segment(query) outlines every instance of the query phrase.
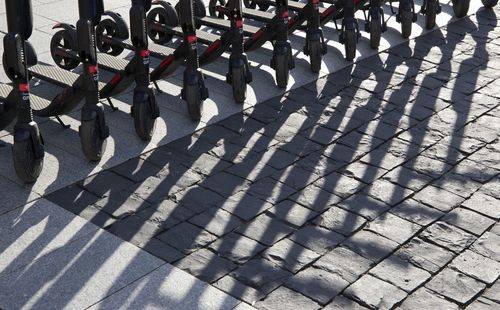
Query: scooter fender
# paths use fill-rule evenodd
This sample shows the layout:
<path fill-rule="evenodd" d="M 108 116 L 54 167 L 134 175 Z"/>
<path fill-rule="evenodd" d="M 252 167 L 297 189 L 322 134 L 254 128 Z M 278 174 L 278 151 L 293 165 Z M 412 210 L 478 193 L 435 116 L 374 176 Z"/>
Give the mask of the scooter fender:
<path fill-rule="evenodd" d="M 76 43 L 77 37 L 77 31 L 75 26 L 71 24 L 65 23 L 57 23 L 51 28 L 54 29 L 64 29 L 72 38 Z"/>
<path fill-rule="evenodd" d="M 109 17 L 117 24 L 118 28 L 118 32 L 116 38 L 119 39 L 124 40 L 129 39 L 129 34 L 127 22 L 125 20 L 121 15 L 121 14 L 111 11 L 105 11 L 102 16 L 107 16 Z"/>

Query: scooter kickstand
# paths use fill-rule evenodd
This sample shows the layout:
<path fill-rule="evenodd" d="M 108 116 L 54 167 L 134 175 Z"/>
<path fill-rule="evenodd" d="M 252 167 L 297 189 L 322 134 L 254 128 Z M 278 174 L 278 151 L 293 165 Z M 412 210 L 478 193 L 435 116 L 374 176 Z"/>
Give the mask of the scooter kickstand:
<path fill-rule="evenodd" d="M 163 92 L 160 88 L 157 82 L 158 81 L 153 81 L 153 84 L 159 93 L 163 93 Z"/>
<path fill-rule="evenodd" d="M 111 99 L 112 98 L 107 98 L 108 103 L 111 108 L 113 111 L 117 111 L 118 109 L 119 108 L 115 107 Z"/>
<path fill-rule="evenodd" d="M 70 127 L 70 125 L 65 124 L 59 116 L 55 116 L 56 119 L 61 126 L 65 129 L 69 129 Z"/>

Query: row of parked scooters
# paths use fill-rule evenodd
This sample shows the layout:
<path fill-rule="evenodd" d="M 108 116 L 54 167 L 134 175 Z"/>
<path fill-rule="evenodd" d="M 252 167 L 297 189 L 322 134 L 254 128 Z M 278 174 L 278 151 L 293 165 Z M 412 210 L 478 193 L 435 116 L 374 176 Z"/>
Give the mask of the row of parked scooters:
<path fill-rule="evenodd" d="M 28 183 L 36 181 L 42 169 L 44 156 L 43 139 L 33 116 L 55 118 L 65 127 L 59 116 L 67 114 L 74 110 L 83 102 L 79 132 L 83 152 L 88 161 L 99 161 L 104 153 L 109 132 L 101 99 L 106 99 L 113 109 L 111 98 L 126 91 L 134 84 L 131 112 L 137 136 L 146 141 L 152 138 L 159 112 L 152 85 L 159 87 L 156 82 L 171 75 L 180 67 L 184 67 L 181 97 L 185 100 L 190 117 L 195 121 L 201 118 L 203 101 L 209 96 L 200 67 L 212 62 L 226 52 L 230 54 L 226 79 L 232 87 L 234 100 L 240 104 L 246 100 L 247 85 L 253 80 L 246 53 L 256 50 L 267 42 L 272 42 L 273 54 L 269 64 L 274 69 L 277 86 L 284 89 L 288 84 L 289 72 L 295 66 L 288 35 L 302 29 L 306 34 L 303 52 L 309 56 L 311 70 L 318 73 L 327 47 L 321 27 L 330 21 L 339 22 L 339 40 L 344 44 L 346 60 L 354 60 L 360 31 L 354 15 L 358 9 L 365 13 L 365 30 L 370 33 L 370 46 L 378 49 L 382 33 L 387 27 L 382 7 L 387 1 L 401 26 L 402 36 L 408 38 L 417 16 L 413 0 L 320 0 L 308 0 L 304 3 L 285 0 L 226 0 L 209 0 L 208 15 L 202 0 L 182 0 L 174 6 L 164 0 L 131 0 L 130 26 L 119 14 L 105 10 L 103 0 L 78 0 L 79 18 L 76 25 L 58 24 L 53 27 L 58 29 L 51 41 L 51 54 L 56 66 L 38 62 L 36 52 L 28 40 L 32 34 L 33 25 L 31 0 L 5 0 L 8 30 L 4 38 L 3 67 L 12 84 L 0 84 L 0 131 L 16 120 L 13 133 L 13 163 L 18 177 Z M 30 81 L 34 77 L 59 87 L 60 91 L 54 98 L 43 98 L 30 93 Z M 421 13 L 425 15 L 427 29 L 435 27 L 436 16 L 441 10 L 439 0 L 424 0 Z M 454 13 L 461 18 L 468 13 L 470 0 L 452 0 Z M 114 75 L 109 81 L 101 81 L 99 70 L 111 71 Z M 130 50 L 134 55 L 129 61 L 118 57 L 125 50 Z M 499 0 L 482 0 L 485 7 L 493 7 Z M 150 68 L 150 57 L 161 59 L 158 66 Z M 71 71 L 81 65 L 81 74 Z M 395 1 L 399 4 L 397 9 L 392 6 Z"/>

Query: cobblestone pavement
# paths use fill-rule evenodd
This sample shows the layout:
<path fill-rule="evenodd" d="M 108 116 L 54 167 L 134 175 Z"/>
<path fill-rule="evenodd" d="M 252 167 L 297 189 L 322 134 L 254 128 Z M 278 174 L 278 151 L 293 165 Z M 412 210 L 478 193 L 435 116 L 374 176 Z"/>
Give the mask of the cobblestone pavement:
<path fill-rule="evenodd" d="M 500 309 L 500 145 L 500 31 L 494 11 L 481 10 L 475 15 L 359 62 L 351 67 L 256 106 L 195 133 L 48 195 L 47 199 L 81 216 L 223 291 L 260 309 L 314 309 L 324 307 L 331 309 L 386 309 L 399 306 L 404 309 Z"/>

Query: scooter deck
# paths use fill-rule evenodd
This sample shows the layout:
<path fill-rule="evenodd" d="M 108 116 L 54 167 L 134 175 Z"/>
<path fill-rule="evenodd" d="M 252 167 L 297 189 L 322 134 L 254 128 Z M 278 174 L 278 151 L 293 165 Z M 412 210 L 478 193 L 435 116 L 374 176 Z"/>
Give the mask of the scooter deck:
<path fill-rule="evenodd" d="M 30 104 L 33 110 L 39 110 L 47 108 L 51 103 L 50 101 L 46 99 L 30 93 Z M 10 85 L 4 84 L 0 84 L 0 99 L 1 101 L 5 101 L 13 89 L 14 88 Z"/>
<path fill-rule="evenodd" d="M 150 42 L 148 45 L 148 49 L 153 57 L 162 58 L 166 57 L 174 52 L 175 50 L 169 47 L 152 43 Z M 120 41 L 126 49 L 131 50 L 135 50 L 135 48 L 131 40 L 127 39 L 125 40 Z"/>
<path fill-rule="evenodd" d="M 199 18 L 198 21 L 203 25 L 215 28 L 216 29 L 226 30 L 226 31 L 231 29 L 231 22 L 228 20 L 211 17 L 206 16 L 208 17 Z M 254 34 L 260 30 L 260 28 L 253 26 L 245 24 L 244 23 L 243 28 L 244 35 L 249 36 L 250 36 Z"/>
<path fill-rule="evenodd" d="M 76 82 L 80 75 L 49 64 L 43 63 L 39 63 L 29 68 L 29 72 L 32 76 L 48 82 L 57 86 L 64 87 L 62 88 L 71 87 Z M 99 89 L 102 89 L 104 87 L 104 83 L 99 82 Z"/>
<path fill-rule="evenodd" d="M 129 63 L 127 60 L 106 54 L 107 53 L 98 53 L 98 57 L 97 57 L 99 65 L 102 69 L 113 72 L 118 72 L 124 70 Z"/>
<path fill-rule="evenodd" d="M 216 41 L 220 39 L 220 36 L 215 34 L 209 33 L 205 31 L 200 31 L 199 29 L 196 33 L 199 42 L 206 44 L 211 44 Z M 173 27 L 171 28 L 170 28 L 173 33 L 178 36 L 183 36 L 183 32 L 181 27 Z"/>
<path fill-rule="evenodd" d="M 266 22 L 272 19 L 276 16 L 276 14 L 269 12 L 257 10 L 255 9 L 243 8 L 242 12 L 244 16 L 245 17 L 254 19 L 254 20 Z"/>

